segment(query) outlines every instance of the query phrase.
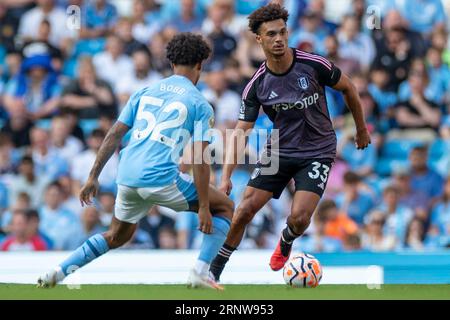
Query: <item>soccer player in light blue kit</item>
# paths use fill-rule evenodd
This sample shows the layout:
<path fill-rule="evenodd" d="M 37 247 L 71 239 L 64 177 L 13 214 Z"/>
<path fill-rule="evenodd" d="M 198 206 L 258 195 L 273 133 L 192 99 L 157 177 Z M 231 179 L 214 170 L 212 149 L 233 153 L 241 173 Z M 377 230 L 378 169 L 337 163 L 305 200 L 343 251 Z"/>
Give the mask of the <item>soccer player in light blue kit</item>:
<path fill-rule="evenodd" d="M 109 231 L 91 237 L 58 266 L 38 279 L 38 287 L 52 287 L 65 278 L 69 274 L 112 249 L 117 248 L 129 241 L 136 229 L 137 223 L 149 210 L 153 205 L 165 206 L 176 211 L 194 211 L 199 213 L 199 228 L 204 234 L 199 256 L 194 268 L 190 273 L 188 284 L 193 287 L 204 287 L 223 289 L 209 275 L 209 264 L 218 252 L 224 241 L 230 226 L 234 204 L 226 195 L 209 185 L 210 167 L 203 157 L 208 146 L 208 131 L 214 123 L 213 110 L 195 86 L 199 79 L 203 61 L 207 59 L 211 50 L 201 36 L 188 33 L 181 33 L 173 38 L 167 46 L 167 57 L 170 61 L 174 70 L 174 75 L 139 91 L 132 95 L 117 121 L 108 133 L 98 153 L 88 180 L 80 192 L 80 200 L 83 204 L 90 204 L 98 189 L 98 177 L 105 164 L 120 144 L 125 134 L 131 129 L 131 138 L 129 143 L 121 152 L 117 181 L 118 189 L 114 215 Z M 179 172 L 178 163 L 183 149 L 190 138 L 194 146 L 194 183 L 190 177 Z"/>

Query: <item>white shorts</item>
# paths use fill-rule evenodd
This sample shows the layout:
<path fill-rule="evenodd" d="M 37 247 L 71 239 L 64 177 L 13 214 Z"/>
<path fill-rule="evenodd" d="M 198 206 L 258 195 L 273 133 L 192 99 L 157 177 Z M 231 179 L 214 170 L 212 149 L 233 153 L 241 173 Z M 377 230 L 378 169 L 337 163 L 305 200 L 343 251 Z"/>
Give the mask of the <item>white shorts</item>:
<path fill-rule="evenodd" d="M 195 185 L 191 176 L 181 173 L 173 184 L 161 187 L 136 188 L 122 185 L 118 185 L 118 190 L 115 207 L 115 217 L 121 221 L 136 224 L 141 218 L 145 217 L 153 205 L 163 206 L 178 211 L 186 211 L 193 205 L 198 203 L 198 198 Z"/>

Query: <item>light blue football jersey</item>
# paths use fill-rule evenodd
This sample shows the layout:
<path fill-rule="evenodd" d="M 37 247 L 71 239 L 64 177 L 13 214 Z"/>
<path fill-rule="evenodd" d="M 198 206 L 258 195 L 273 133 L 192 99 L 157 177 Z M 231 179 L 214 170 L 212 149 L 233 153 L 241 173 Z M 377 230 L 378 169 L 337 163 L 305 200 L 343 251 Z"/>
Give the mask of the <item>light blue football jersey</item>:
<path fill-rule="evenodd" d="M 133 94 L 117 119 L 131 128 L 131 137 L 127 146 L 121 151 L 117 179 L 117 184 L 133 187 L 153 187 L 169 185 L 175 181 L 179 173 L 178 164 L 183 149 L 191 137 L 193 142 L 198 141 L 210 141 L 208 130 L 214 125 L 214 113 L 212 107 L 190 80 L 183 76 L 173 75 Z"/>

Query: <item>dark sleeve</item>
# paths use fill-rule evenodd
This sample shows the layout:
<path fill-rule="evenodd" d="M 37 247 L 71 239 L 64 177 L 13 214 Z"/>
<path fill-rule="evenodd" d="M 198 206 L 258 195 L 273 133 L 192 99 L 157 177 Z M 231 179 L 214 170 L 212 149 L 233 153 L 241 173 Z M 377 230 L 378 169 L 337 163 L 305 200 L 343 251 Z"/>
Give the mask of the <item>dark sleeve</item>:
<path fill-rule="evenodd" d="M 259 110 L 261 105 L 257 97 L 256 89 L 258 81 L 254 81 L 253 83 L 249 83 L 242 95 L 242 100 L 239 115 L 239 120 L 249 122 L 254 122 L 258 119 Z"/>
<path fill-rule="evenodd" d="M 337 67 L 331 62 L 330 61 L 328 65 L 321 63 L 317 63 L 317 65 L 316 69 L 318 73 L 319 77 L 319 83 L 325 86 L 333 87 L 334 86 L 339 82 L 342 73 L 340 69 Z"/>

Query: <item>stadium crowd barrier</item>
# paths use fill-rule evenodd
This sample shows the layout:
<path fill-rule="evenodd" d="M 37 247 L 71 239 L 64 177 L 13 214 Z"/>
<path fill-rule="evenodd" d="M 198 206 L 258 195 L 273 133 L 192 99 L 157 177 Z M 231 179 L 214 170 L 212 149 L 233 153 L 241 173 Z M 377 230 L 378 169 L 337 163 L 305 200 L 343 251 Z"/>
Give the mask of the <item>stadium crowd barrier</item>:
<path fill-rule="evenodd" d="M 450 250 L 427 253 L 408 252 L 382 253 L 356 252 L 352 253 L 327 253 L 315 254 L 323 266 L 323 275 L 322 284 L 366 284 L 370 286 L 385 284 L 450 284 Z M 167 251 L 161 250 L 139 251 L 115 250 L 98 259 L 79 271 L 65 279 L 64 283 L 71 285 L 82 284 L 181 284 L 186 282 L 189 271 L 196 259 L 198 252 L 193 250 Z M 57 264 L 70 254 L 69 252 L 2 252 L 0 256 L 0 283 L 34 283 L 39 275 Z M 267 250 L 240 250 L 233 255 L 221 279 L 223 284 L 283 284 L 282 272 L 272 272 L 269 268 L 268 262 L 272 252 Z"/>

